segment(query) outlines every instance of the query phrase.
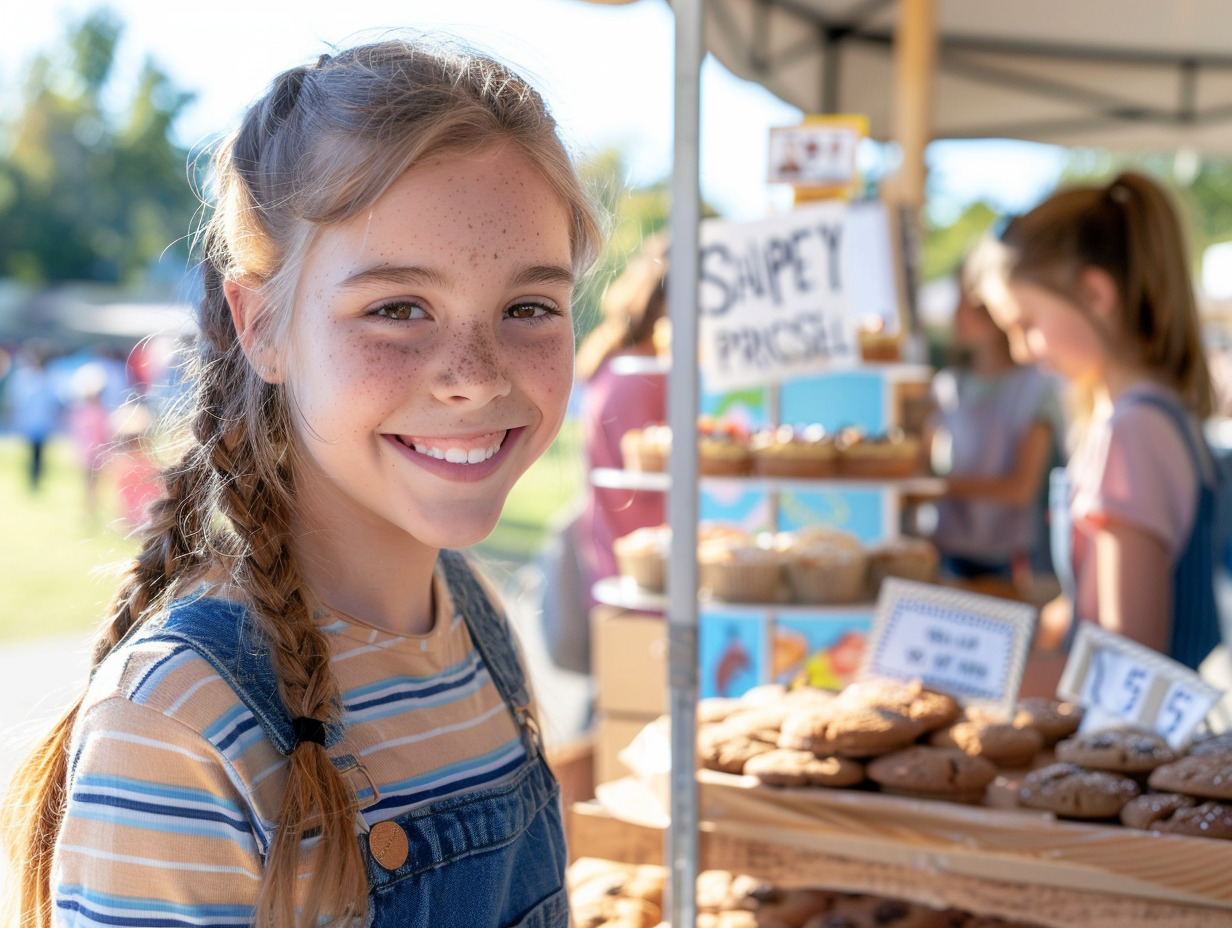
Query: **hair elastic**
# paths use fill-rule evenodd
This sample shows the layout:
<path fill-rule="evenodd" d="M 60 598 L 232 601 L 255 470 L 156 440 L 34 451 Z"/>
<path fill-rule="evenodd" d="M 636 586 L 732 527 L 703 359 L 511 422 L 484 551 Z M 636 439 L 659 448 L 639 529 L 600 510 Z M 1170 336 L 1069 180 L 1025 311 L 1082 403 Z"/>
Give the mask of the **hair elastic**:
<path fill-rule="evenodd" d="M 291 721 L 296 745 L 307 742 L 325 746 L 326 734 L 325 724 L 320 720 L 308 717 L 298 717 Z"/>

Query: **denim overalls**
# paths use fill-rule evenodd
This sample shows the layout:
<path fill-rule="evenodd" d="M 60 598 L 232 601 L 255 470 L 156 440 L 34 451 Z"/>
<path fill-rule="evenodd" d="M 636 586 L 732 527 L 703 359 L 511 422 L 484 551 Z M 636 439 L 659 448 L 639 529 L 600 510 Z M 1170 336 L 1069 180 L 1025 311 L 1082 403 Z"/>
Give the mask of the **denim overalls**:
<path fill-rule="evenodd" d="M 1214 588 L 1216 557 L 1215 543 L 1216 485 L 1212 474 L 1212 459 L 1209 449 L 1195 438 L 1188 414 L 1174 403 L 1153 394 L 1132 395 L 1132 402 L 1146 403 L 1164 412 L 1174 424 L 1186 443 L 1197 474 L 1199 491 L 1193 526 L 1185 548 L 1172 570 L 1172 620 L 1167 655 L 1194 670 L 1221 640 L 1220 618 Z M 1068 476 L 1061 468 L 1053 472 L 1051 485 L 1052 553 L 1055 570 L 1071 603 L 1077 601 L 1072 566 L 1071 534 L 1073 529 L 1069 505 L 1070 490 Z M 1068 650 L 1077 629 L 1077 621 L 1071 624 L 1064 648 Z"/>
<path fill-rule="evenodd" d="M 391 870 L 381 865 L 369 848 L 368 830 L 361 817 L 358 828 L 370 888 L 369 925 L 373 928 L 484 928 L 567 928 L 569 916 L 564 880 L 566 855 L 558 786 L 545 761 L 537 730 L 527 710 L 529 700 L 521 665 L 506 627 L 459 552 L 440 551 L 440 562 L 456 610 L 465 620 L 473 642 L 522 733 L 528 760 L 510 782 L 418 807 L 393 820 L 405 833 L 410 848 L 404 863 Z M 287 756 L 295 746 L 291 720 L 280 699 L 267 648 L 261 646 L 244 607 L 221 599 L 199 598 L 175 601 L 162 619 L 138 628 L 133 640 L 173 641 L 189 645 L 206 659 L 233 688 L 280 752 Z M 271 823 L 259 821 L 257 840 L 266 849 L 273 837 Z M 333 725 L 326 732 L 327 749 L 341 741 L 342 729 Z M 342 771 L 357 769 L 354 757 L 333 758 Z"/>

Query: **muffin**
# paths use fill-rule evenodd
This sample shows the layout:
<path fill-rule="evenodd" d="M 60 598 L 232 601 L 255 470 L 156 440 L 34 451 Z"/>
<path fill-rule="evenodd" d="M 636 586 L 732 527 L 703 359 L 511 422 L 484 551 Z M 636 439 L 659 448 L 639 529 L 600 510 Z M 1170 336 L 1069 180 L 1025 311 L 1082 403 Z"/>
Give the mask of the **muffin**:
<path fill-rule="evenodd" d="M 671 537 L 670 527 L 666 525 L 642 528 L 614 540 L 613 549 L 621 576 L 631 577 L 639 586 L 654 592 L 663 592 L 666 584 L 666 567 Z"/>
<path fill-rule="evenodd" d="M 736 602 L 778 602 L 782 577 L 783 555 L 767 547 L 758 546 L 750 540 L 743 541 L 734 539 L 714 539 L 698 542 L 698 566 L 699 586 L 715 597 Z"/>
<path fill-rule="evenodd" d="M 831 541 L 821 540 L 797 546 L 787 552 L 787 573 L 794 600 L 803 603 L 832 604 L 858 601 L 865 595 L 868 572 L 868 557 L 862 547 L 852 547 Z"/>
<path fill-rule="evenodd" d="M 939 553 L 934 544 L 926 539 L 911 537 L 902 537 L 881 543 L 869 551 L 869 580 L 876 589 L 885 577 L 895 577 L 922 582 L 932 582 L 936 580 L 939 564 Z"/>
<path fill-rule="evenodd" d="M 710 476 L 746 476 L 751 472 L 753 459 L 747 432 L 735 423 L 717 421 L 706 415 L 698 419 L 698 453 L 700 474 Z"/>
<path fill-rule="evenodd" d="M 821 426 L 813 425 L 800 430 L 787 425 L 759 432 L 751 439 L 752 469 L 754 474 L 767 477 L 816 478 L 836 475 L 838 469 L 838 452 L 833 440 Z"/>
<path fill-rule="evenodd" d="M 907 435 L 900 429 L 894 429 L 882 435 L 868 435 L 856 430 L 847 429 L 839 436 L 836 443 L 839 449 L 839 472 L 846 477 L 873 479 L 890 479 L 910 477 L 918 473 L 921 453 L 919 438 Z"/>
<path fill-rule="evenodd" d="M 665 425 L 652 425 L 641 429 L 633 429 L 625 432 L 620 441 L 620 447 L 625 469 L 638 472 L 666 472 L 671 443 L 671 429 Z"/>

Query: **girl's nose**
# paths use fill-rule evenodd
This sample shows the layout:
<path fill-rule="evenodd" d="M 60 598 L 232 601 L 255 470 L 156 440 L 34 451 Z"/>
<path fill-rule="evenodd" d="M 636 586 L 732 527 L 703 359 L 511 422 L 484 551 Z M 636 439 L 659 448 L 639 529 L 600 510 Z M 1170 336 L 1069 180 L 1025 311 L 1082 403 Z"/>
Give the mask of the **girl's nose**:
<path fill-rule="evenodd" d="M 460 332 L 442 356 L 441 364 L 432 379 L 431 389 L 435 398 L 444 403 L 483 405 L 511 392 L 512 382 L 507 369 L 506 359 L 494 334 L 484 326 L 477 324 L 467 330 Z"/>

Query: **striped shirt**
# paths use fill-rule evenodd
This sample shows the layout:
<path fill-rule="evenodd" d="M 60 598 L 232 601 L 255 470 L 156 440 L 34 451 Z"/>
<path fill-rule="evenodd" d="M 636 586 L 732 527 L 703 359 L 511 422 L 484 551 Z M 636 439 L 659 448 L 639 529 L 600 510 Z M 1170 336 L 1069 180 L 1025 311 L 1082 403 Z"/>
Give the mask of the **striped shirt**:
<path fill-rule="evenodd" d="M 55 925 L 244 926 L 252 924 L 265 850 L 264 835 L 277 816 L 288 766 L 251 713 L 205 659 L 181 644 L 147 641 L 114 652 L 96 671 L 74 732 L 70 756 L 75 758 L 66 815 L 57 845 L 53 872 Z M 322 625 L 331 645 L 331 665 L 341 688 L 346 734 L 330 755 L 355 755 L 364 769 L 350 773 L 365 820 L 371 825 L 433 801 L 510 779 L 526 757 L 519 731 L 481 659 L 438 571 L 435 581 L 436 621 L 427 635 L 403 637 L 331 618 Z"/>

